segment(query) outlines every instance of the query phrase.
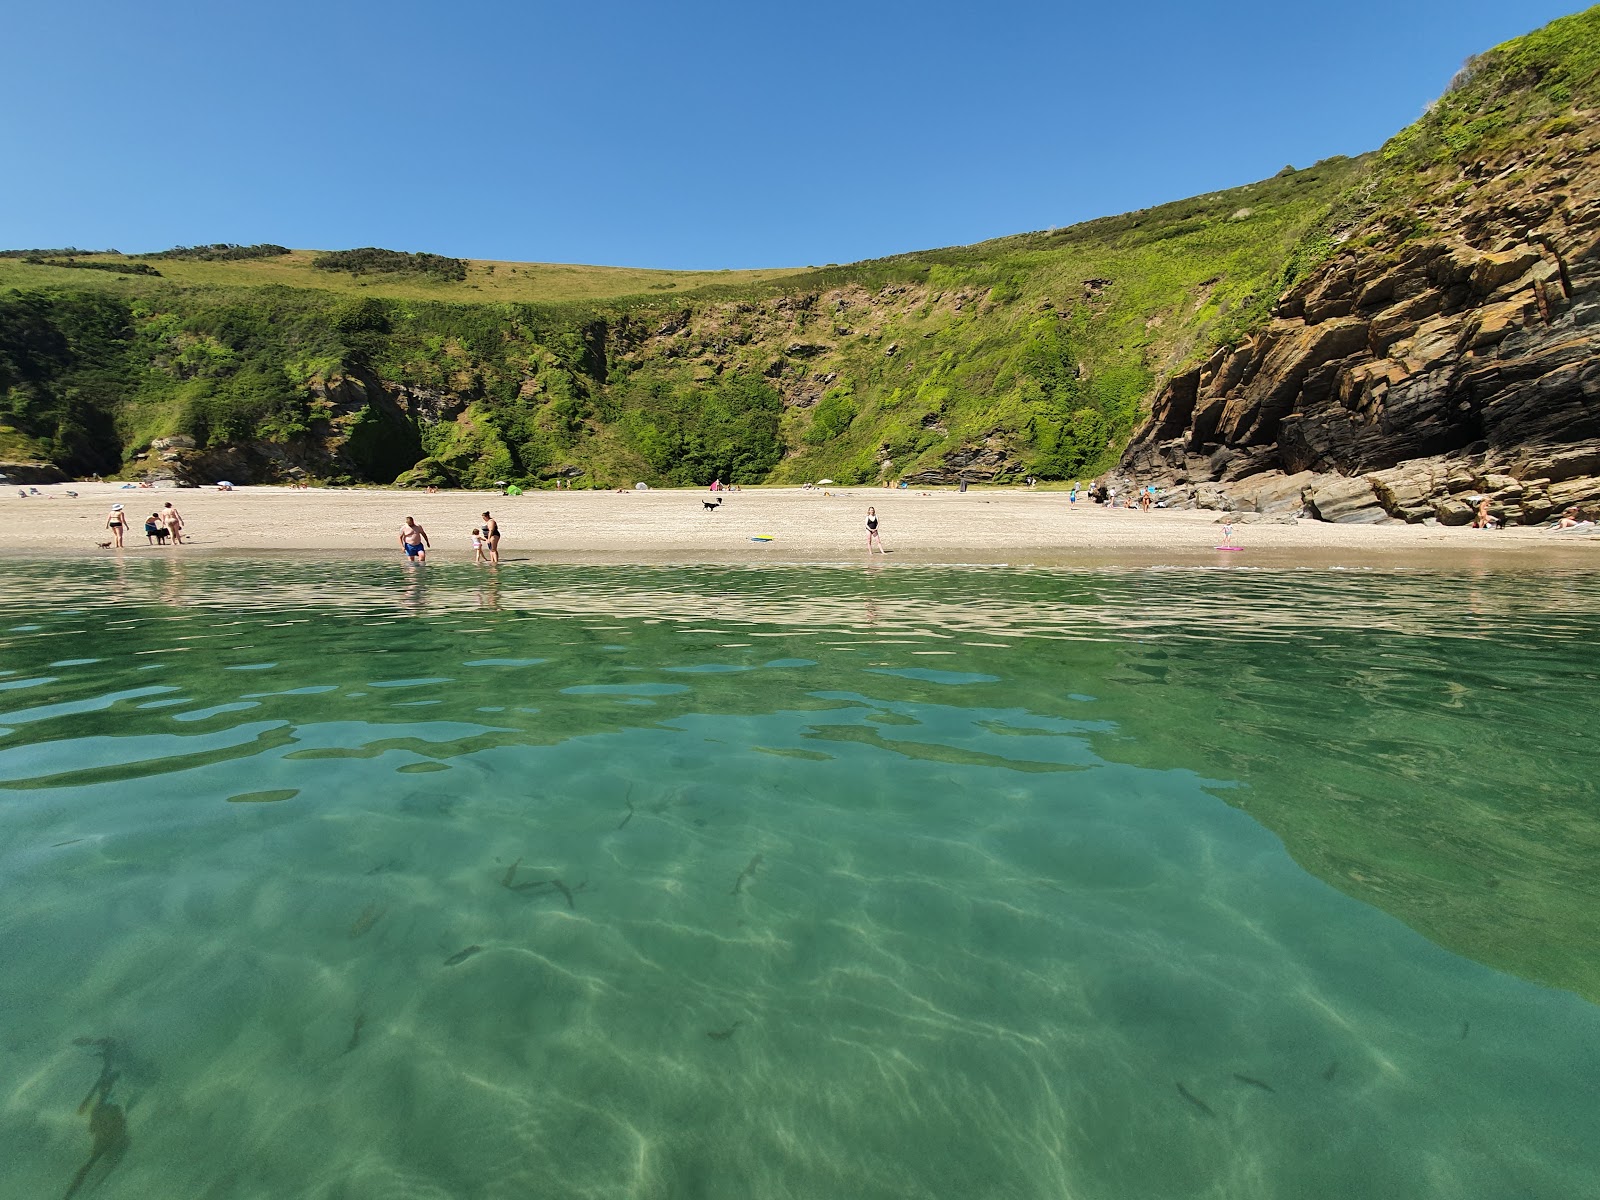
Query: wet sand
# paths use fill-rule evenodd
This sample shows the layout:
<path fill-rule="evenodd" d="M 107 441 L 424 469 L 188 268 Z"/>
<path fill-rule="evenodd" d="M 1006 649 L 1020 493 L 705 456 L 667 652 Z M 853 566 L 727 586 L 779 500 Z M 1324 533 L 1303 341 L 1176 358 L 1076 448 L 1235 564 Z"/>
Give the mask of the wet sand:
<path fill-rule="evenodd" d="M 1221 562 L 1299 565 L 1580 564 L 1600 557 L 1600 536 L 1524 528 L 1492 532 L 1401 524 L 1345 525 L 1303 520 L 1288 524 L 1245 518 L 1233 530 L 1240 552 L 1218 551 L 1224 531 L 1217 512 L 1109 510 L 1061 492 L 1002 489 L 891 491 L 866 487 L 821 490 L 755 489 L 726 495 L 718 511 L 703 508 L 713 497 L 701 489 L 607 492 L 538 492 L 510 498 L 494 492 L 419 493 L 413 490 L 240 487 L 228 493 L 199 489 L 124 490 L 114 484 L 75 484 L 40 488 L 43 497 L 0 496 L 4 522 L 0 553 L 37 557 L 114 554 L 96 544 L 111 539 L 105 523 L 112 502 L 125 503 L 133 526 L 124 555 L 286 554 L 324 556 L 399 554 L 398 529 L 411 514 L 431 535 L 431 561 L 471 562 L 470 532 L 487 508 L 503 526 L 502 561 L 658 563 L 850 562 L 866 557 L 864 521 L 868 505 L 876 507 L 890 563 L 1080 565 Z M 170 500 L 184 516 L 186 546 L 151 547 L 142 531 L 145 516 Z"/>

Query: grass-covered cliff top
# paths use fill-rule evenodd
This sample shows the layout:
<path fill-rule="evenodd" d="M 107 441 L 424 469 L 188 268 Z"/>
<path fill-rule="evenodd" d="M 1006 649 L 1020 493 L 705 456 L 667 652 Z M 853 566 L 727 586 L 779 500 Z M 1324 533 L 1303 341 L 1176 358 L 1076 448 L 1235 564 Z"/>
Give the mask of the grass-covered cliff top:
<path fill-rule="evenodd" d="M 78 253 L 71 258 L 84 264 L 147 264 L 171 285 L 187 288 L 204 287 L 248 288 L 287 287 L 354 296 L 374 296 L 402 300 L 433 300 L 461 303 L 571 303 L 602 302 L 629 295 L 687 295 L 706 288 L 761 286 L 802 273 L 807 268 L 777 268 L 768 270 L 688 272 L 617 267 L 465 260 L 465 278 L 456 282 L 423 271 L 372 273 L 319 269 L 312 264 L 322 251 L 290 250 L 281 255 L 235 260 L 171 258 L 162 253 L 140 254 Z M 106 271 L 32 264 L 17 258 L 0 258 L 0 287 L 85 286 L 92 274 L 114 279 L 140 278 Z"/>

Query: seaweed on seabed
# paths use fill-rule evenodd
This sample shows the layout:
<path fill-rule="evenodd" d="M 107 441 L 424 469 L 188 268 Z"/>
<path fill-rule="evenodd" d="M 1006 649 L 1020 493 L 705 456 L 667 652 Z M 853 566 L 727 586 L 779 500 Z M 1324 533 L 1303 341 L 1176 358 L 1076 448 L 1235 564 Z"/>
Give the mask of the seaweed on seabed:
<path fill-rule="evenodd" d="M 1233 1078 L 1242 1083 L 1252 1086 L 1269 1093 L 1274 1093 L 1275 1089 L 1269 1084 L 1257 1078 L 1237 1073 L 1233 1073 Z"/>
<path fill-rule="evenodd" d="M 582 881 L 574 888 L 570 888 L 561 879 L 537 880 L 514 883 L 515 877 L 522 859 L 518 858 L 508 869 L 501 881 L 501 886 L 516 893 L 537 893 L 547 889 L 558 891 L 564 896 L 569 910 L 575 909 L 574 893 L 585 889 L 588 881 Z"/>
<path fill-rule="evenodd" d="M 1179 1081 L 1175 1081 L 1175 1085 L 1179 1094 L 1199 1111 L 1208 1117 L 1215 1117 L 1215 1112 L 1201 1099 L 1192 1093 Z"/>
<path fill-rule="evenodd" d="M 387 912 L 387 907 L 369 903 L 360 913 L 350 927 L 350 937 L 354 939 L 364 936 Z"/>
<path fill-rule="evenodd" d="M 763 861 L 763 856 L 758 853 L 752 857 L 747 865 L 740 873 L 730 894 L 737 895 L 741 893 L 744 883 L 749 879 L 753 878 L 757 869 Z"/>
<path fill-rule="evenodd" d="M 107 1173 L 119 1163 L 130 1143 L 123 1108 L 109 1102 L 109 1095 L 118 1077 L 112 1065 L 117 1043 L 111 1038 L 92 1039 L 78 1038 L 74 1044 L 97 1046 L 102 1062 L 100 1075 L 78 1109 L 80 1115 L 88 1109 L 91 1150 L 89 1158 L 76 1173 L 63 1196 L 63 1200 L 69 1200 L 79 1192 L 95 1165 L 103 1162 Z"/>

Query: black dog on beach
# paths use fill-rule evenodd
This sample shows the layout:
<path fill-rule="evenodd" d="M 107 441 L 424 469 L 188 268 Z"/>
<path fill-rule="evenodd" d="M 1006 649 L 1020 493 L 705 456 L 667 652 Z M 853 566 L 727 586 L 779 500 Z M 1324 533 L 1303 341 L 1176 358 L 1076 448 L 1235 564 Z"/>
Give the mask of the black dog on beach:
<path fill-rule="evenodd" d="M 701 501 L 705 510 L 714 511 L 719 507 L 722 502 L 720 498 L 714 502 Z"/>

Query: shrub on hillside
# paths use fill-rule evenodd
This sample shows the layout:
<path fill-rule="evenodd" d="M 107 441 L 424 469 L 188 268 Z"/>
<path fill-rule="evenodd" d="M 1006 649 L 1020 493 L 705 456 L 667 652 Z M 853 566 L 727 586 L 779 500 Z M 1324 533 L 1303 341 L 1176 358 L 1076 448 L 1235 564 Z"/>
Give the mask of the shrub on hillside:
<path fill-rule="evenodd" d="M 312 261 L 313 268 L 331 271 L 345 271 L 354 275 L 369 274 L 418 274 L 442 280 L 459 282 L 466 278 L 467 264 L 465 260 L 426 253 L 402 252 L 372 247 L 318 254 Z"/>
<path fill-rule="evenodd" d="M 244 245 L 222 243 L 209 245 L 182 246 L 143 256 L 150 259 L 168 260 L 233 261 L 282 256 L 289 253 L 289 248 L 273 244 Z"/>
<path fill-rule="evenodd" d="M 9 259 L 23 259 L 53 257 L 70 257 L 82 255 L 116 254 L 120 252 L 113 249 L 98 251 L 90 251 L 72 247 L 49 249 L 22 249 L 0 250 L 0 258 Z"/>
<path fill-rule="evenodd" d="M 141 262 L 134 263 L 115 261 L 84 260 L 71 258 L 54 258 L 39 256 L 26 256 L 23 261 L 32 265 L 43 265 L 52 267 L 85 269 L 132 275 L 160 276 L 160 272 L 147 263 Z"/>

